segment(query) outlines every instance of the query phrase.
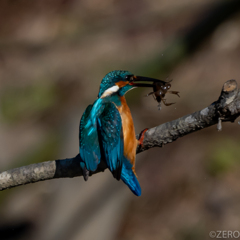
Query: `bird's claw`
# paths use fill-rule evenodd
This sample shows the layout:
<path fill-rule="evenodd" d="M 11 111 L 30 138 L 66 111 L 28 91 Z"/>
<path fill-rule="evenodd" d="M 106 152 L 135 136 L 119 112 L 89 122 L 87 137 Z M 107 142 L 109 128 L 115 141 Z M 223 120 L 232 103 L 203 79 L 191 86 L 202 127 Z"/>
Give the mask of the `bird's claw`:
<path fill-rule="evenodd" d="M 140 146 L 143 147 L 143 143 L 144 137 L 145 132 L 149 129 L 147 128 L 143 130 L 140 134 L 139 140 L 138 141 Z"/>
<path fill-rule="evenodd" d="M 85 181 L 87 181 L 89 176 L 89 170 L 86 169 L 86 167 L 84 167 L 83 172 L 83 177 Z"/>

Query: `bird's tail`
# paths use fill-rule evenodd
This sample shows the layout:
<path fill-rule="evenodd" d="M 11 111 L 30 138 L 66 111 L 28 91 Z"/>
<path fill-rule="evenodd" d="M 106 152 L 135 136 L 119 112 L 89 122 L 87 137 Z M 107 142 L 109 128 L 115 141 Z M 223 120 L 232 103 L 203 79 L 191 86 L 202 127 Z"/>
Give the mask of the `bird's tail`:
<path fill-rule="evenodd" d="M 136 176 L 133 172 L 132 170 L 132 166 L 130 162 L 126 160 L 123 162 L 121 176 L 122 181 L 126 184 L 135 195 L 140 196 L 141 194 L 141 189 L 140 185 Z"/>

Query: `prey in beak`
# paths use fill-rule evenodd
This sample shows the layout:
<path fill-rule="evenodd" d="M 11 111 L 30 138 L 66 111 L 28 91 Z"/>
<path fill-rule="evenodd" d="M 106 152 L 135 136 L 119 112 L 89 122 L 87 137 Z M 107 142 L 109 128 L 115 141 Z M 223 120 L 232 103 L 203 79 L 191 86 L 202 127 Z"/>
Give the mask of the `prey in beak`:
<path fill-rule="evenodd" d="M 173 104 L 175 103 L 167 103 L 165 98 L 164 98 L 166 93 L 174 94 L 180 97 L 179 92 L 177 91 L 169 91 L 170 87 L 171 89 L 171 85 L 170 83 L 172 80 L 168 82 L 161 80 L 145 77 L 137 76 L 133 76 L 131 81 L 130 84 L 131 85 L 138 87 L 152 87 L 153 89 L 154 90 L 145 96 L 148 96 L 153 95 L 154 99 L 160 104 L 158 106 L 160 111 L 161 107 L 161 103 L 162 101 L 165 106 L 169 106 Z M 146 82 L 152 82 L 151 84 L 147 83 L 143 83 Z"/>

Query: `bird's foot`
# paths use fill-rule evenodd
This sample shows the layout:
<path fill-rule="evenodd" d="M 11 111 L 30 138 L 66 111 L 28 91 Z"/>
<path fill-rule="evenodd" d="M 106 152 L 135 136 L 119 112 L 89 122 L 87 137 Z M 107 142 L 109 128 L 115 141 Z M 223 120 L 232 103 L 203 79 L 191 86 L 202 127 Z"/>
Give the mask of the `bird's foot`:
<path fill-rule="evenodd" d="M 149 129 L 147 128 L 143 130 L 140 134 L 140 136 L 138 142 L 141 147 L 143 147 L 143 143 L 144 137 L 145 132 Z"/>
<path fill-rule="evenodd" d="M 89 170 L 86 169 L 86 167 L 84 167 L 83 172 L 83 177 L 85 181 L 87 181 L 89 176 Z"/>

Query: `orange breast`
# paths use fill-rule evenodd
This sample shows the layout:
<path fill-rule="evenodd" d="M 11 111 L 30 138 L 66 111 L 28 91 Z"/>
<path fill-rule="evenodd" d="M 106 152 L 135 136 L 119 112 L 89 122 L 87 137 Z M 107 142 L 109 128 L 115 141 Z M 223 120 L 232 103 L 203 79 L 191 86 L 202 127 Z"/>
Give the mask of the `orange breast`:
<path fill-rule="evenodd" d="M 119 112 L 121 116 L 122 122 L 123 131 L 124 141 L 124 156 L 130 161 L 133 166 L 133 171 L 135 174 L 135 159 L 136 155 L 137 141 L 135 135 L 135 131 L 133 122 L 130 110 L 126 102 L 126 100 L 124 96 L 122 97 L 121 98 L 121 103 L 122 103 L 121 107 L 118 107 Z"/>

